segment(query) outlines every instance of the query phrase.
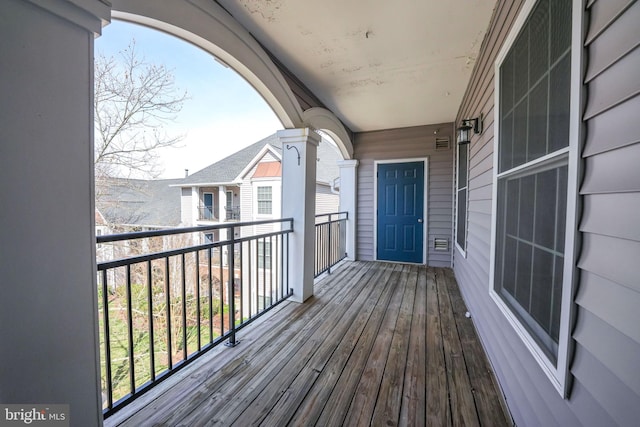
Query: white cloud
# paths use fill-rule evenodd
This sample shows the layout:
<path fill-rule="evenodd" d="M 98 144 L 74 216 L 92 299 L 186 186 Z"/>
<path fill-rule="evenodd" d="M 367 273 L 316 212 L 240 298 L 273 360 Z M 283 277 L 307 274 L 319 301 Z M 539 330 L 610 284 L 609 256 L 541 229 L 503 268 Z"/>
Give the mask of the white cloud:
<path fill-rule="evenodd" d="M 164 172 L 160 177 L 165 178 L 179 178 L 184 176 L 184 170 L 188 169 L 190 174 L 195 172 L 251 144 L 274 133 L 282 127 L 275 115 L 271 118 L 266 115 L 258 117 L 228 117 L 224 120 L 213 122 L 203 126 L 187 129 L 176 127 L 167 130 L 171 133 L 186 134 L 180 148 L 170 148 L 163 150 L 160 154 L 160 160 Z"/>

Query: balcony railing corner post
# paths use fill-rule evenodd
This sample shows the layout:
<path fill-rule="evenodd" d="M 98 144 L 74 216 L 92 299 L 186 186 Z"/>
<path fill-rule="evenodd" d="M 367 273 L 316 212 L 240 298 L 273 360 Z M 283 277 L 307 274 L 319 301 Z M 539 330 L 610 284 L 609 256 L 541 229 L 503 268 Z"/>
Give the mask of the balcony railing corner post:
<path fill-rule="evenodd" d="M 328 264 L 329 266 L 327 270 L 327 274 L 331 274 L 332 258 L 331 260 L 332 246 L 331 234 L 332 224 L 332 215 L 331 212 L 328 216 L 329 223 L 328 224 L 328 231 L 327 258 Z"/>
<path fill-rule="evenodd" d="M 224 344 L 228 347 L 234 347 L 240 342 L 236 340 L 235 298 L 235 232 L 235 228 L 232 224 L 229 229 L 230 236 L 229 237 L 229 249 L 231 253 L 228 257 L 229 261 L 228 266 L 229 271 L 228 272 L 228 299 L 229 321 L 230 322 L 229 329 L 229 340 Z"/>

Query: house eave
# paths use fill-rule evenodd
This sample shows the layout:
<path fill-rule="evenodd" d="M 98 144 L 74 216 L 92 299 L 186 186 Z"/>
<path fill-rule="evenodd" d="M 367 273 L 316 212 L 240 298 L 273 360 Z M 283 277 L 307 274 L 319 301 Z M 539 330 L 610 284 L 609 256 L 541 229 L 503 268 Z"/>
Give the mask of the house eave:
<path fill-rule="evenodd" d="M 172 187 L 178 187 L 183 188 L 188 187 L 192 187 L 215 186 L 223 186 L 238 185 L 242 183 L 238 181 L 232 181 L 230 182 L 206 182 L 196 183 L 192 183 L 174 184 L 169 186 Z"/>

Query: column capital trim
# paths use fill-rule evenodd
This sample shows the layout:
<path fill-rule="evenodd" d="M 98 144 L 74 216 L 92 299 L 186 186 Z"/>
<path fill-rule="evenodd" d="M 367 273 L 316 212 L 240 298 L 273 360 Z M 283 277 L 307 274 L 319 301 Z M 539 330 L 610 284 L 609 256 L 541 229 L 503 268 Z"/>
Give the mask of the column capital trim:
<path fill-rule="evenodd" d="M 286 129 L 277 131 L 277 137 L 283 144 L 288 143 L 309 143 L 318 146 L 322 137 L 314 131 L 309 128 L 294 128 L 292 129 Z"/>
<path fill-rule="evenodd" d="M 65 20 L 77 25 L 97 35 L 101 34 L 102 26 L 111 21 L 111 5 L 108 1 L 98 0 L 28 0 L 29 2 L 42 9 Z"/>
<path fill-rule="evenodd" d="M 337 161 L 337 164 L 339 168 L 345 168 L 343 169 L 352 168 L 356 168 L 359 164 L 359 160 L 355 159 L 350 159 L 346 160 L 341 160 Z"/>

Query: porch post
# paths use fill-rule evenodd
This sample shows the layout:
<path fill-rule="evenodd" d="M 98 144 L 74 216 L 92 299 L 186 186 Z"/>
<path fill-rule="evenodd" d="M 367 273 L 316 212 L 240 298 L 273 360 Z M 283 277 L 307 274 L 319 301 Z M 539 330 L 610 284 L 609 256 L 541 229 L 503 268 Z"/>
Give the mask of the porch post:
<path fill-rule="evenodd" d="M 0 198 L 3 204 L 0 214 L 0 275 L 2 282 L 0 289 L 0 403 L 24 404 L 25 413 L 34 404 L 67 404 L 73 426 L 101 426 L 102 422 L 96 270 L 95 220 L 93 165 L 93 59 L 94 35 L 100 33 L 103 21 L 110 19 L 109 3 L 97 0 L 55 0 L 41 1 L 5 0 L 0 2 L 0 90 L 1 96 L 0 119 Z"/>
<path fill-rule="evenodd" d="M 357 195 L 357 172 L 358 160 L 343 160 L 338 162 L 340 173 L 340 211 L 344 211 L 348 212 L 347 228 L 346 233 L 346 245 L 347 259 L 352 260 L 356 260 L 356 217 Z"/>
<path fill-rule="evenodd" d="M 315 239 L 315 197 L 317 148 L 321 137 L 307 127 L 303 129 L 289 129 L 278 131 L 277 135 L 282 145 L 282 216 L 286 218 L 290 217 L 294 219 L 294 230 L 289 239 L 290 244 L 289 253 L 289 283 L 293 290 L 293 301 L 303 302 L 313 295 Z"/>
<path fill-rule="evenodd" d="M 200 211 L 201 207 L 199 187 L 191 187 L 191 194 L 192 192 L 191 201 L 192 206 L 191 213 L 191 226 L 196 225 L 200 217 Z"/>
<path fill-rule="evenodd" d="M 224 222 L 226 219 L 226 186 L 219 186 L 218 189 L 218 201 L 219 203 L 218 208 L 218 212 L 219 222 Z"/>

